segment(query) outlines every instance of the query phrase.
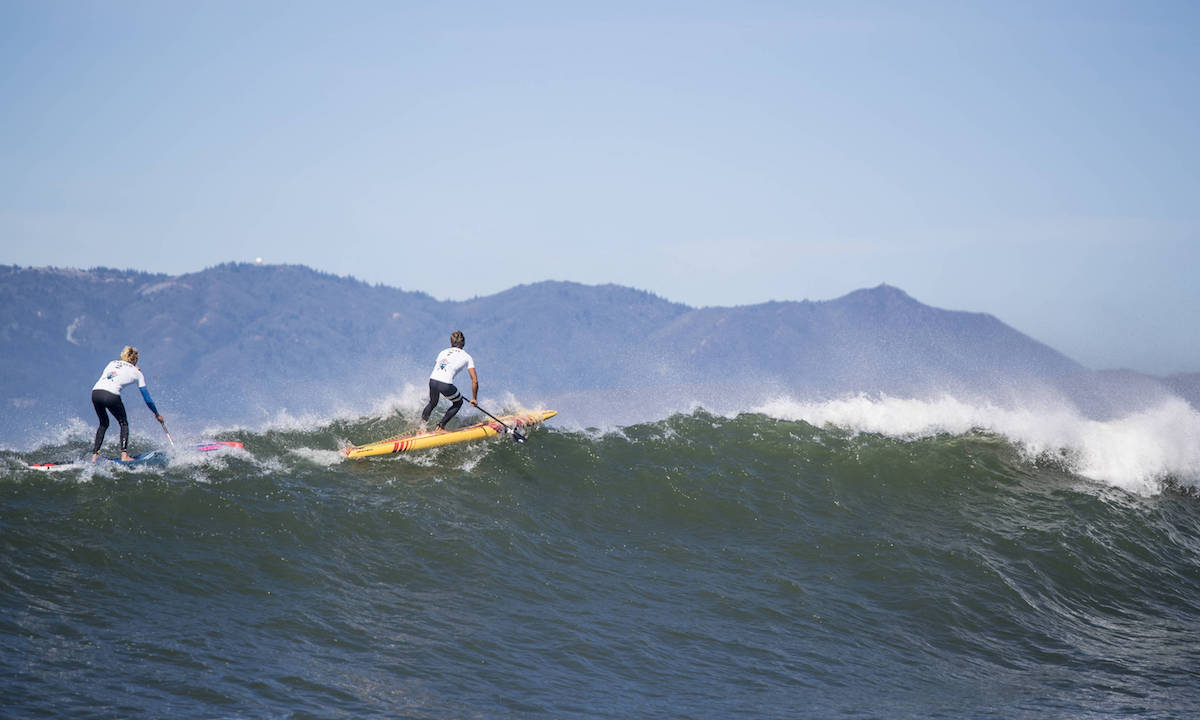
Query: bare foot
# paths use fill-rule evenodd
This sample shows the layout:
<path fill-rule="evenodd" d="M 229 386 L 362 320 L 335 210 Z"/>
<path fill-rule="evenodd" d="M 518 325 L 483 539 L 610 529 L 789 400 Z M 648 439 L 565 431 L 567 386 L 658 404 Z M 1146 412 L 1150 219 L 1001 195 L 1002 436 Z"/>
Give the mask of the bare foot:
<path fill-rule="evenodd" d="M 91 462 L 95 463 L 96 462 L 97 462 L 100 456 L 99 453 L 95 453 L 92 457 Z"/>
<path fill-rule="evenodd" d="M 128 453 L 123 451 L 121 455 L 121 460 L 125 462 L 131 461 L 133 459 Z"/>
<path fill-rule="evenodd" d="M 434 429 L 433 434 L 437 435 L 444 434 L 448 432 L 445 428 L 439 426 Z"/>

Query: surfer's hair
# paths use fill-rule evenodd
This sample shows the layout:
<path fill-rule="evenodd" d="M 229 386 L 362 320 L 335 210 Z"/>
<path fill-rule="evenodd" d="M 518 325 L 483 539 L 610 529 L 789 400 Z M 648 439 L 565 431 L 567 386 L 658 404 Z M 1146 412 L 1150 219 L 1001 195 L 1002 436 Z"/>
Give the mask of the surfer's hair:
<path fill-rule="evenodd" d="M 465 347 L 465 335 L 459 330 L 455 330 L 450 337 L 450 343 L 452 347 L 461 348 Z"/>
<path fill-rule="evenodd" d="M 125 346 L 120 355 L 120 359 L 128 363 L 136 365 L 139 357 L 139 354 L 137 349 L 131 346 Z"/>

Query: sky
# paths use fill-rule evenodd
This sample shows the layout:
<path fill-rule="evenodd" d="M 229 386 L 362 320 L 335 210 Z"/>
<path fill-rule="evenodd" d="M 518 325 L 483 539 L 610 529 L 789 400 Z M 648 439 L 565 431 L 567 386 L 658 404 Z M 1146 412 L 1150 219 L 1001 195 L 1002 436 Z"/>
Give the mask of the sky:
<path fill-rule="evenodd" d="M 295 264 L 448 299 L 467 299 L 546 279 L 629 286 L 696 307 L 830 299 L 885 282 L 932 306 L 990 314 L 1094 369 L 1125 368 L 1159 374 L 1200 370 L 1200 282 L 1200 2 L 753 2 L 299 2 L 0 0 L 0 263 L 21 266 L 114 267 L 182 275 L 229 261 Z"/>

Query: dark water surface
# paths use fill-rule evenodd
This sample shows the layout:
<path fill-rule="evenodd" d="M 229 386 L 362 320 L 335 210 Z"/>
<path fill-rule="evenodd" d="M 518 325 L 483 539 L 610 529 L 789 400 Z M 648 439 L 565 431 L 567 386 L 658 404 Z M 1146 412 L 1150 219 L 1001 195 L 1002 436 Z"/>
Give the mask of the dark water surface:
<path fill-rule="evenodd" d="M 1162 718 L 1200 715 L 1200 500 L 1166 480 L 1159 492 L 1134 494 L 1075 475 L 1067 464 L 1032 456 L 1001 436 L 979 432 L 899 438 L 745 414 L 730 419 L 700 412 L 604 433 L 537 427 L 523 446 L 500 439 L 405 457 L 346 462 L 335 450 L 348 440 L 379 434 L 379 420 L 342 422 L 308 430 L 231 433 L 246 451 L 177 457 L 165 468 L 31 472 L 23 464 L 78 450 L 64 447 L 0 454 L 0 690 L 4 717 L 141 718 L 518 718 L 794 718 L 799 717 Z"/>

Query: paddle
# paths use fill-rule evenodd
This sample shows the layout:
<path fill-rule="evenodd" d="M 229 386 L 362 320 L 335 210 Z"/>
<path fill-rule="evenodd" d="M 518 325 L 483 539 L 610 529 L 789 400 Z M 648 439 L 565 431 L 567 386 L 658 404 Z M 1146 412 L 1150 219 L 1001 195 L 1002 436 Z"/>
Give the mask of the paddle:
<path fill-rule="evenodd" d="M 475 404 L 475 407 L 488 416 L 505 427 L 506 431 L 511 431 L 514 441 L 518 443 L 523 443 L 527 439 L 514 427 L 510 427 L 501 420 L 477 404 Z"/>
<path fill-rule="evenodd" d="M 165 421 L 160 418 L 159 421 L 165 433 L 173 448 L 176 446 L 165 424 Z"/>

